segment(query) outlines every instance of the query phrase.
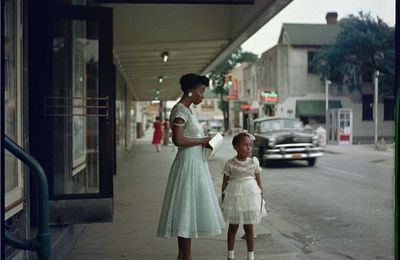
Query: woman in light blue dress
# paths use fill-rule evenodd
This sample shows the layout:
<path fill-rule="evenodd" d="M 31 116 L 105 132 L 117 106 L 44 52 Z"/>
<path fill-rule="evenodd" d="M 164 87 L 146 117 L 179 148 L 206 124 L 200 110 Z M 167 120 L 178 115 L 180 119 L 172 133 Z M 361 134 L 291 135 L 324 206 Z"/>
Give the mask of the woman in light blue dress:
<path fill-rule="evenodd" d="M 194 238 L 214 236 L 221 233 L 224 226 L 224 220 L 218 202 L 210 175 L 207 162 L 202 156 L 202 147 L 208 145 L 210 138 L 204 136 L 203 129 L 190 109 L 191 104 L 199 105 L 202 101 L 205 88 L 209 85 L 209 81 L 207 77 L 194 74 L 187 74 L 181 77 L 180 82 L 181 88 L 184 93 L 181 99 L 171 110 L 170 121 L 172 128 L 172 139 L 178 150 L 176 157 L 171 167 L 167 184 L 161 213 L 158 227 L 157 236 L 165 238 L 173 237 L 178 237 L 178 246 L 179 250 L 178 257 L 179 260 L 191 260 L 191 239 Z"/>

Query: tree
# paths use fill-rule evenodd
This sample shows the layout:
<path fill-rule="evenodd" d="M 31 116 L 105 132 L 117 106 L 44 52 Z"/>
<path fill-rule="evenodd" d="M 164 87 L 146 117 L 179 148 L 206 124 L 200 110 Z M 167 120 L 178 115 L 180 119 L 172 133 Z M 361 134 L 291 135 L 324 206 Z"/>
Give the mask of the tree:
<path fill-rule="evenodd" d="M 364 81 L 373 79 L 373 74 L 376 69 L 382 74 L 379 80 L 381 93 L 393 93 L 394 89 L 395 47 L 395 30 L 391 28 L 378 17 L 374 20 L 369 13 L 365 14 L 361 11 L 358 16 L 350 15 L 338 22 L 342 29 L 337 36 L 336 41 L 333 45 L 323 47 L 322 50 L 315 55 L 312 63 L 315 69 L 321 76 L 321 80 L 328 79 L 336 82 L 341 91 L 344 85 L 348 87 L 350 91 L 361 90 Z"/>
<path fill-rule="evenodd" d="M 221 63 L 210 73 L 209 78 L 212 80 L 213 92 L 217 94 L 220 98 L 219 107 L 223 113 L 224 121 L 224 126 L 226 130 L 229 128 L 229 104 L 225 97 L 229 94 L 229 87 L 225 81 L 225 77 L 238 63 L 247 62 L 254 62 L 259 57 L 255 54 L 250 52 L 246 52 L 239 48 L 233 52 Z"/>

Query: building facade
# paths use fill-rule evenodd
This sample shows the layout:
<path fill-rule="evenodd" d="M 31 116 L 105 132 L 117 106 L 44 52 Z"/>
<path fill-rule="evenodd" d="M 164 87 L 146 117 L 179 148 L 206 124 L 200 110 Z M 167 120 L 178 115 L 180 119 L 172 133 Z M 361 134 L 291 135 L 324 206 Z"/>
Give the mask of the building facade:
<path fill-rule="evenodd" d="M 314 55 L 323 46 L 333 43 L 336 36 L 340 31 L 340 27 L 336 20 L 337 14 L 328 13 L 327 18 L 327 24 L 283 24 L 280 36 L 277 45 L 263 53 L 260 59 L 263 67 L 261 77 L 265 82 L 265 86 L 273 86 L 278 96 L 278 101 L 274 108 L 276 116 L 286 116 L 299 118 L 306 124 L 310 125 L 314 130 L 320 126 L 326 127 L 325 120 L 326 115 L 325 104 L 326 100 L 325 85 L 313 68 L 311 62 Z M 350 92 L 346 86 L 340 91 L 335 82 L 329 85 L 328 91 L 329 109 L 346 109 L 348 120 L 342 123 L 347 125 L 331 130 L 331 140 L 335 141 L 336 132 L 351 131 L 352 143 L 369 143 L 374 141 L 373 96 L 373 82 L 365 82 L 362 91 Z M 394 96 L 379 96 L 378 108 L 378 136 L 392 142 L 394 136 Z M 332 122 L 332 118 L 328 122 Z"/>
<path fill-rule="evenodd" d="M 93 12 L 84 9 L 87 1 L 64 1 L 65 6 L 59 7 L 55 4 L 51 14 L 49 2 L 45 1 L 7 0 L 2 2 L 3 33 L 2 37 L 4 78 L 4 134 L 39 161 L 47 175 L 50 202 L 49 206 L 52 241 L 53 259 L 58 252 L 57 246 L 68 248 L 73 244 L 71 234 L 79 235 L 78 227 L 68 224 L 112 221 L 113 207 L 113 176 L 117 174 L 116 161 L 123 152 L 130 150 L 133 140 L 140 137 L 138 133 L 146 113 L 144 108 L 147 102 L 134 101 L 134 94 L 121 68 L 113 61 L 112 52 L 111 11 L 99 8 Z M 6 230 L 13 236 L 22 239 L 30 239 L 36 235 L 38 222 L 38 185 L 29 169 L 9 151 L 5 149 L 4 158 L 4 192 L 5 201 L 3 218 Z M 35 259 L 35 253 L 27 250 L 20 250 L 5 244 L 5 259 Z M 83 215 L 92 211 L 86 220 Z"/>

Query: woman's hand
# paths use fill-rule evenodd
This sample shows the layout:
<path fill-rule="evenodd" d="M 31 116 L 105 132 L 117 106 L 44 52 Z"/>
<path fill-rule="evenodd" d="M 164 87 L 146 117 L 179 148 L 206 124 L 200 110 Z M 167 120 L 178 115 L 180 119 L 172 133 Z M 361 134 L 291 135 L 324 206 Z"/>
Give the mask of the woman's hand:
<path fill-rule="evenodd" d="M 209 144 L 209 141 L 213 138 L 207 137 L 203 138 L 202 137 L 201 145 L 207 147 L 211 148 Z"/>

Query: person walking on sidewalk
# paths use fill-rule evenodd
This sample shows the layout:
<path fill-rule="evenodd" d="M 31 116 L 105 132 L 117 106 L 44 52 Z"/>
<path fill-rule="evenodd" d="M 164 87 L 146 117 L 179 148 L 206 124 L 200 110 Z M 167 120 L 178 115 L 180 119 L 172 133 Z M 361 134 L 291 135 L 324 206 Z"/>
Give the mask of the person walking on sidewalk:
<path fill-rule="evenodd" d="M 156 120 L 153 124 L 154 131 L 153 135 L 152 144 L 154 144 L 156 147 L 157 152 L 160 152 L 161 150 L 161 141 L 163 136 L 162 125 L 161 121 L 160 120 L 160 116 L 159 118 L 157 115 Z"/>
<path fill-rule="evenodd" d="M 225 221 L 230 224 L 227 235 L 228 256 L 228 260 L 234 260 L 234 249 L 236 233 L 240 224 L 242 224 L 244 229 L 248 253 L 247 260 L 254 260 L 254 233 L 253 224 L 259 224 L 262 217 L 266 216 L 265 203 L 263 199 L 261 180 L 260 174 L 262 170 L 256 157 L 250 158 L 252 150 L 252 142 L 255 138 L 246 132 L 241 132 L 232 139 L 232 144 L 237 153 L 235 157 L 226 162 L 223 171 L 222 198 L 222 210 Z"/>
<path fill-rule="evenodd" d="M 172 139 L 174 143 L 179 149 L 170 170 L 162 207 L 157 232 L 157 236 L 164 238 L 174 237 L 178 238 L 178 260 L 191 260 L 191 239 L 194 238 L 215 236 L 221 233 L 225 224 L 209 172 L 207 161 L 203 160 L 202 152 L 203 146 L 207 146 L 210 138 L 204 136 L 203 130 L 197 119 L 190 109 L 191 104 L 199 105 L 202 102 L 205 89 L 209 84 L 209 80 L 207 77 L 194 74 L 183 75 L 180 79 L 180 83 L 183 95 L 179 102 L 171 109 L 170 121 L 172 128 Z"/>

